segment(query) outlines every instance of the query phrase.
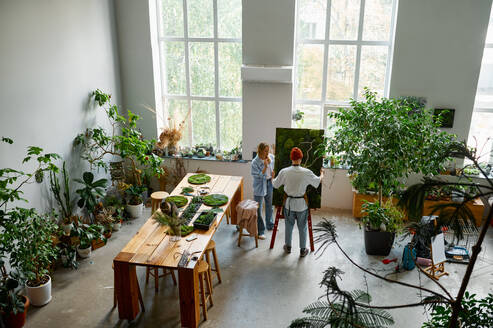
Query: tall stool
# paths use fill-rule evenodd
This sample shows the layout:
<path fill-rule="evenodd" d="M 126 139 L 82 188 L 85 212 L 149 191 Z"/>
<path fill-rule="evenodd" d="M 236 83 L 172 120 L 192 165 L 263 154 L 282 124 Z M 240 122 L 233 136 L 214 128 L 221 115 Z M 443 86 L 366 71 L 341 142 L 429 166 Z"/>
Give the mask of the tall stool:
<path fill-rule="evenodd" d="M 209 276 L 211 284 L 212 284 L 212 271 L 214 271 L 215 272 L 218 279 L 218 282 L 221 283 L 221 277 L 220 270 L 217 258 L 217 256 L 215 248 L 215 241 L 211 240 L 210 240 L 205 250 L 204 254 L 209 267 L 208 272 L 209 270 Z M 210 257 L 210 253 L 212 253 L 213 258 L 214 262 L 214 268 L 212 268 L 212 265 Z"/>
<path fill-rule="evenodd" d="M 153 192 L 151 195 L 151 209 L 152 207 L 151 213 L 153 213 L 159 208 L 162 201 L 163 200 L 169 196 L 170 195 L 166 192 L 162 191 L 157 191 L 159 192 Z"/>
<path fill-rule="evenodd" d="M 137 278 L 136 285 L 137 283 L 138 296 L 139 302 L 141 306 L 142 310 L 142 312 L 145 312 L 145 309 L 143 299 L 140 290 L 139 284 Z M 117 295 L 115 281 L 114 284 L 114 302 L 113 307 L 114 309 L 117 305 Z M 114 271 L 114 263 L 112 263 L 112 268 Z"/>
<path fill-rule="evenodd" d="M 213 306 L 212 293 L 212 287 L 209 270 L 209 266 L 206 261 L 200 260 L 197 265 L 200 287 L 200 294 L 201 300 L 200 304 L 202 307 L 203 317 L 204 315 L 204 321 L 208 320 L 207 319 L 207 301 L 210 301 L 210 306 Z M 205 283 L 207 287 L 207 294 L 204 288 Z"/>
<path fill-rule="evenodd" d="M 176 287 L 177 283 L 176 278 L 172 269 L 163 268 L 163 274 L 159 275 L 159 267 L 153 267 L 147 266 L 146 269 L 146 284 L 147 284 L 149 280 L 149 276 L 153 276 L 155 281 L 155 292 L 156 294 L 159 290 L 159 278 L 171 275 L 174 284 Z"/>

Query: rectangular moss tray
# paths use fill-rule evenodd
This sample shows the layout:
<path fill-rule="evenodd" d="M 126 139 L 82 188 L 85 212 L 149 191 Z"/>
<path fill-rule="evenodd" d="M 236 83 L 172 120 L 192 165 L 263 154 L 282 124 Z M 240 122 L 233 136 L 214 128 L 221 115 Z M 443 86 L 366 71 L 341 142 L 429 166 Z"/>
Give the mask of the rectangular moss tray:
<path fill-rule="evenodd" d="M 201 212 L 197 218 L 194 222 L 193 225 L 195 229 L 204 230 L 209 230 L 210 227 L 215 221 L 218 213 L 214 213 L 214 218 L 209 222 L 211 223 L 207 224 L 197 222 L 197 221 L 201 216 L 206 214 L 210 212 L 207 211 L 203 211 L 205 212 Z"/>

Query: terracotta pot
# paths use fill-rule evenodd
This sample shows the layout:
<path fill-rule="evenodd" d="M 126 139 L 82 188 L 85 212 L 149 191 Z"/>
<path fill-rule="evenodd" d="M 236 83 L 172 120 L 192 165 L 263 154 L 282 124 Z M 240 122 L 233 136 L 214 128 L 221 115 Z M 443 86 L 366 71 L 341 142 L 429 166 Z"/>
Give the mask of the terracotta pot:
<path fill-rule="evenodd" d="M 6 327 L 11 328 L 20 328 L 24 326 L 26 319 L 27 311 L 30 303 L 28 298 L 24 296 L 20 296 L 24 298 L 24 311 L 16 314 L 11 313 L 7 314 L 2 314 L 2 318 L 4 323 Z"/>

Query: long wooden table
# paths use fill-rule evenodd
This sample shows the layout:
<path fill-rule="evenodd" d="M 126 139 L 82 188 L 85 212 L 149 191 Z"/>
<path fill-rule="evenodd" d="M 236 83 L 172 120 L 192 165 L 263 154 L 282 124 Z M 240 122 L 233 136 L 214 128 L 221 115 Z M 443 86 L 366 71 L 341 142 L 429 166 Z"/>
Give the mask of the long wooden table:
<path fill-rule="evenodd" d="M 181 323 L 183 327 L 197 327 L 200 319 L 198 274 L 196 269 L 197 259 L 201 258 L 208 244 L 226 213 L 230 214 L 231 223 L 236 223 L 236 204 L 243 199 L 243 178 L 238 176 L 211 175 L 211 181 L 199 187 L 209 186 L 210 193 L 218 193 L 225 194 L 229 199 L 228 203 L 221 207 L 224 211 L 218 215 L 208 231 L 194 230 L 198 238 L 190 242 L 183 238 L 177 242 L 172 242 L 166 233 L 167 227 L 161 226 L 150 217 L 136 234 L 114 259 L 114 268 L 115 290 L 118 301 L 118 309 L 120 319 L 134 320 L 140 311 L 138 296 L 139 295 L 136 272 L 136 266 L 148 266 L 177 269 L 179 278 L 179 290 Z M 179 195 L 183 187 L 190 186 L 197 189 L 197 185 L 188 184 L 188 177 L 194 173 L 188 173 L 170 195 Z M 187 265 L 183 267 L 177 267 L 185 249 L 192 255 Z M 198 212 L 211 208 L 207 206 L 202 205 Z M 190 200 L 193 197 L 186 197 Z"/>

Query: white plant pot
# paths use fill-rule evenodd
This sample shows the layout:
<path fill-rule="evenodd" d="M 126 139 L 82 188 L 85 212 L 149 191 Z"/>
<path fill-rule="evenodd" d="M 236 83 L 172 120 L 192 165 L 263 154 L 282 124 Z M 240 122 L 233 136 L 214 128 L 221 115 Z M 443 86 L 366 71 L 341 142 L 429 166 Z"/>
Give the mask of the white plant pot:
<path fill-rule="evenodd" d="M 91 256 L 91 246 L 88 246 L 90 247 L 84 249 L 78 248 L 77 247 L 77 251 L 80 257 L 85 258 L 87 258 Z"/>
<path fill-rule="evenodd" d="M 73 227 L 73 224 L 71 223 L 67 224 L 63 224 L 62 226 L 64 233 L 64 235 L 69 236 Z"/>
<path fill-rule="evenodd" d="M 51 291 L 51 278 L 52 277 L 48 276 L 49 278 L 48 282 L 46 284 L 39 286 L 35 287 L 31 287 L 27 285 L 26 284 L 27 297 L 29 298 L 30 302 L 33 306 L 42 306 L 50 302 L 52 298 Z"/>
<path fill-rule="evenodd" d="M 119 231 L 121 227 L 121 222 L 117 222 L 119 223 L 113 223 L 112 228 L 113 231 Z"/>
<path fill-rule="evenodd" d="M 132 218 L 138 218 L 142 216 L 143 209 L 143 205 L 142 203 L 138 205 L 126 205 L 126 209 Z"/>

